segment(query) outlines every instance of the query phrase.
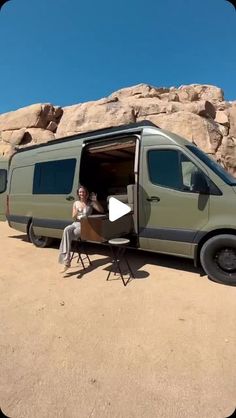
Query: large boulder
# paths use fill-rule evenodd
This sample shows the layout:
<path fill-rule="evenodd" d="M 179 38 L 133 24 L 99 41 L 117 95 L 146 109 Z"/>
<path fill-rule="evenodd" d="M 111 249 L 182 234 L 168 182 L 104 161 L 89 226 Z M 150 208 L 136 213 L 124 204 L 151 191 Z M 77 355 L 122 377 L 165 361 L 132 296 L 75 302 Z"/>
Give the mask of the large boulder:
<path fill-rule="evenodd" d="M 176 113 L 165 115 L 166 114 L 155 115 L 151 115 L 147 118 L 161 128 L 177 134 L 187 139 L 191 142 L 195 143 L 203 150 L 208 153 L 215 153 L 220 145 L 223 136 L 217 124 L 213 120 L 209 120 L 201 117 L 195 114 L 188 112 L 176 112 Z"/>
<path fill-rule="evenodd" d="M 214 86 L 208 85 L 193 84 L 185 86 L 181 86 L 177 89 L 177 93 L 180 99 L 180 101 L 186 102 L 191 101 L 201 100 L 205 100 L 209 101 L 213 103 L 218 102 L 220 102 L 224 100 L 224 96 L 223 91 L 221 88 Z"/>
<path fill-rule="evenodd" d="M 229 119 L 228 112 L 227 112 L 224 110 L 217 110 L 215 117 L 215 122 L 216 122 L 225 126 L 229 126 Z"/>
<path fill-rule="evenodd" d="M 96 102 L 90 102 L 82 104 L 66 107 L 63 110 L 63 115 L 56 133 L 57 138 L 78 133 L 90 131 L 135 122 L 135 117 L 133 109 L 129 106 L 121 104 L 119 101 L 110 99 L 103 99 Z"/>
<path fill-rule="evenodd" d="M 26 129 L 23 137 L 20 143 L 19 142 L 19 147 L 23 147 L 23 146 L 36 144 L 45 143 L 51 140 L 55 139 L 55 137 L 54 133 L 48 130 L 43 129 L 39 128 L 29 128 L 27 129 Z"/>
<path fill-rule="evenodd" d="M 216 109 L 210 102 L 201 100 L 197 102 L 191 103 L 183 103 L 176 101 L 169 101 L 151 98 L 145 99 L 140 99 L 136 100 L 133 98 L 129 98 L 129 105 L 132 106 L 138 119 L 143 118 L 147 116 L 153 115 L 157 115 L 163 113 L 169 114 L 178 112 L 183 111 L 189 112 L 203 116 L 207 118 L 215 118 L 216 113 Z"/>
<path fill-rule="evenodd" d="M 54 132 L 56 131 L 63 112 L 62 108 L 60 107 L 49 104 L 35 104 L 4 114 L 0 115 L 0 155 L 11 155 L 14 151 L 16 147 L 21 147 L 39 143 L 46 142 L 55 138 Z"/>
<path fill-rule="evenodd" d="M 7 158 L 11 156 L 14 150 L 14 148 L 10 145 L 12 144 L 8 144 L 6 143 L 0 142 L 0 157 L 7 157 Z"/>
<path fill-rule="evenodd" d="M 10 112 L 0 115 L 0 131 L 9 131 L 16 130 L 24 128 L 32 128 L 30 127 L 47 129 L 47 126 L 53 121 L 58 124 L 59 120 L 62 115 L 62 109 L 54 106 L 50 104 L 34 104 L 29 106 L 21 108 L 15 111 Z"/>
<path fill-rule="evenodd" d="M 236 139 L 236 103 L 233 103 L 229 110 L 230 127 L 229 133 L 230 135 L 235 137 Z"/>
<path fill-rule="evenodd" d="M 169 88 L 161 87 L 156 87 L 146 84 L 140 84 L 138 85 L 121 89 L 113 93 L 109 96 L 109 99 L 115 99 L 121 101 L 128 100 L 132 97 L 135 97 L 136 99 L 143 98 L 154 98 L 152 97 L 160 98 L 163 93 L 169 93 L 170 89 Z"/>
<path fill-rule="evenodd" d="M 224 137 L 216 155 L 216 159 L 220 162 L 225 169 L 235 176 L 236 176 L 236 138 L 230 137 Z"/>
<path fill-rule="evenodd" d="M 230 171 L 236 174 L 236 101 L 232 102 L 225 101 L 222 89 L 217 86 L 194 84 L 177 87 L 157 87 L 142 83 L 138 85 L 124 88 L 114 92 L 107 97 L 100 100 L 77 104 L 63 108 L 49 104 L 36 104 L 19 109 L 15 111 L 0 115 L 0 155 L 10 155 L 18 147 L 24 147 L 34 144 L 44 143 L 55 138 L 65 137 L 75 134 L 119 125 L 132 123 L 147 119 L 163 128 L 181 135 L 194 142 L 205 151 L 211 154 Z"/>
<path fill-rule="evenodd" d="M 20 144 L 23 139 L 26 129 L 27 128 L 20 128 L 22 129 L 12 130 L 5 130 L 1 132 L 1 139 L 2 141 L 12 145 L 13 147 Z"/>

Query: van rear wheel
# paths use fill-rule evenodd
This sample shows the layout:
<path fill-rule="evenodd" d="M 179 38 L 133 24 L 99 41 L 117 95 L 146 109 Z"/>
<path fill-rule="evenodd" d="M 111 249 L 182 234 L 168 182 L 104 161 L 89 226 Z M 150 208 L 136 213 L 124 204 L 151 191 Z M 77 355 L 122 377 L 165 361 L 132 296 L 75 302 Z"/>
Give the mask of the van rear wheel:
<path fill-rule="evenodd" d="M 52 238 L 43 236 L 35 235 L 33 227 L 32 222 L 29 227 L 28 233 L 28 237 L 31 243 L 32 243 L 37 247 L 44 248 L 50 245 L 52 241 Z"/>
<path fill-rule="evenodd" d="M 236 236 L 228 234 L 224 234 L 213 237 L 206 241 L 203 246 L 200 253 L 200 257 L 201 265 L 211 280 L 228 285 L 236 285 Z"/>

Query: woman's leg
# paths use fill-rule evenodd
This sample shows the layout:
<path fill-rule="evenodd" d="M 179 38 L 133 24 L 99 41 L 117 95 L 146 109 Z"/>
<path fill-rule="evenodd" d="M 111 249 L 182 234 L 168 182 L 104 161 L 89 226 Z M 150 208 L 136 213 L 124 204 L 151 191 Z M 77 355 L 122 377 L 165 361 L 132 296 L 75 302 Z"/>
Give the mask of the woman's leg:
<path fill-rule="evenodd" d="M 60 250 L 59 259 L 59 263 L 65 264 L 67 266 L 71 265 L 70 264 L 70 259 L 71 243 L 73 239 L 77 239 L 80 235 L 80 223 L 78 222 L 74 222 L 73 224 L 68 226 L 64 229 L 62 239 L 60 245 L 59 252 Z"/>
<path fill-rule="evenodd" d="M 76 223 L 75 228 L 73 232 L 74 234 L 74 239 L 78 239 L 80 237 L 81 233 L 81 223 L 79 222 L 74 222 L 75 225 Z"/>

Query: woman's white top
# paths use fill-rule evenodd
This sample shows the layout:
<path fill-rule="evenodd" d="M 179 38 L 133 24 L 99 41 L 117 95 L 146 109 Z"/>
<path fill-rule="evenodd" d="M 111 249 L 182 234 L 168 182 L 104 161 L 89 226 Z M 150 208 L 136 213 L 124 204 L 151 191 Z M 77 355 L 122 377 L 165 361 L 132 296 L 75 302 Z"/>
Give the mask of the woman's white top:
<path fill-rule="evenodd" d="M 80 203 L 81 202 L 77 201 L 75 202 L 74 203 L 74 208 L 75 208 L 77 212 L 76 218 L 79 222 L 81 219 L 81 218 L 86 217 L 90 215 L 91 215 L 92 211 L 93 208 L 92 203 L 88 203 L 87 205 L 82 208 L 80 207 Z"/>

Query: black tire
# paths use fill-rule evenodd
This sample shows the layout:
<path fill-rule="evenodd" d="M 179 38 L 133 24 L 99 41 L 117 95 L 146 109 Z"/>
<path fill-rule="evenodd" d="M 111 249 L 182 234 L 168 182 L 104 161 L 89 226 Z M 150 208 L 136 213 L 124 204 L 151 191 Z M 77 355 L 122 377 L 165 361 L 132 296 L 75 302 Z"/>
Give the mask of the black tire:
<path fill-rule="evenodd" d="M 219 283 L 235 286 L 236 284 L 236 236 L 228 234 L 221 235 L 215 236 L 206 241 L 201 249 L 200 254 L 200 258 L 201 264 L 206 273 L 210 279 Z"/>
<path fill-rule="evenodd" d="M 41 236 L 35 235 L 33 228 L 32 222 L 29 227 L 28 234 L 29 241 L 35 245 L 36 247 L 43 248 L 48 247 L 52 242 L 52 238 L 48 237 Z"/>

